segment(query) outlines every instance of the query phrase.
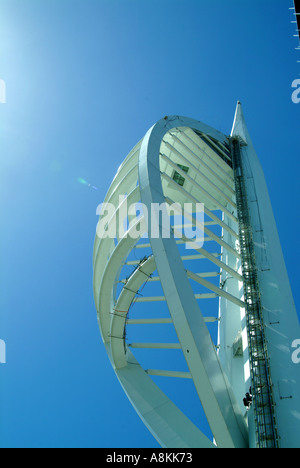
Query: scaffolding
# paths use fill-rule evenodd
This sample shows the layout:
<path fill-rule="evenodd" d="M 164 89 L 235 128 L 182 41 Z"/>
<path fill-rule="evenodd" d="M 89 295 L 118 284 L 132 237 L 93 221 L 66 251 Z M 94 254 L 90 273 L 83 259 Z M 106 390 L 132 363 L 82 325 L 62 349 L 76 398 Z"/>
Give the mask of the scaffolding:
<path fill-rule="evenodd" d="M 254 416 L 256 429 L 256 443 L 258 448 L 279 448 L 279 440 L 276 420 L 275 409 L 269 361 L 262 310 L 254 247 L 253 234 L 252 230 L 246 191 L 241 154 L 241 147 L 240 140 L 236 137 L 232 137 L 231 142 L 232 157 L 235 176 L 235 181 L 237 205 L 237 209 L 239 224 L 239 236 L 245 299 L 246 309 L 246 318 L 251 376 L 251 391 L 253 399 Z"/>

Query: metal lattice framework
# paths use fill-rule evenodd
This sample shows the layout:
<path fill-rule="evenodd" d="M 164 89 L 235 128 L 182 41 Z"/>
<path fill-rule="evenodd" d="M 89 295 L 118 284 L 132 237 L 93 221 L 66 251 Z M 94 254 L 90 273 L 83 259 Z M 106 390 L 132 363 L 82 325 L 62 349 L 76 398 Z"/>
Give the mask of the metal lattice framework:
<path fill-rule="evenodd" d="M 253 235 L 245 185 L 244 180 L 239 138 L 232 138 L 231 142 L 232 146 L 232 151 L 231 151 L 235 176 L 236 193 L 239 225 L 240 248 L 241 252 L 243 277 L 246 308 L 246 316 L 251 374 L 251 383 L 255 413 L 255 420 L 257 444 L 259 448 L 279 448 L 279 442 L 276 419 L 269 360 L 265 334 L 265 330 L 260 297 L 260 289 L 257 272 L 256 258 L 254 248 Z"/>
<path fill-rule="evenodd" d="M 94 249 L 94 295 L 103 342 L 116 374 L 128 397 L 145 424 L 163 447 L 247 447 L 248 437 L 242 402 L 244 391 L 244 352 L 242 320 L 245 315 L 234 176 L 228 137 L 195 120 L 174 116 L 160 120 L 132 150 L 119 169 L 104 201 L 113 205 L 116 209 L 106 217 L 107 229 L 122 217 L 126 207 L 141 203 L 148 208 L 151 222 L 151 207 L 156 204 L 163 206 L 204 203 L 203 243 L 188 244 L 189 239 L 183 235 L 177 238 L 181 226 L 173 222 L 170 237 L 164 236 L 162 222 L 157 236 L 146 236 L 145 214 L 127 213 L 127 226 L 113 237 L 96 237 Z M 158 378 L 172 378 L 175 386 L 179 379 L 189 379 L 196 390 L 214 438 L 214 443 L 184 414 L 160 388 Z M 147 365 L 151 360 L 151 353 L 156 356 L 155 365 L 146 366 L 138 358 L 145 349 L 147 353 Z M 192 213 L 189 221 L 194 228 L 198 221 Z M 218 331 L 218 343 L 210 335 Z M 184 369 L 176 367 L 176 363 L 186 363 Z M 130 343 L 128 339 L 132 335 L 138 339 Z M 169 335 L 176 338 L 173 342 L 167 341 Z M 159 367 L 156 363 L 165 363 L 165 368 Z M 151 336 L 151 340 L 145 341 L 145 336 Z M 106 215 L 101 212 L 100 221 Z M 162 291 L 157 295 L 158 285 Z M 159 343 L 156 336 L 162 337 Z"/>

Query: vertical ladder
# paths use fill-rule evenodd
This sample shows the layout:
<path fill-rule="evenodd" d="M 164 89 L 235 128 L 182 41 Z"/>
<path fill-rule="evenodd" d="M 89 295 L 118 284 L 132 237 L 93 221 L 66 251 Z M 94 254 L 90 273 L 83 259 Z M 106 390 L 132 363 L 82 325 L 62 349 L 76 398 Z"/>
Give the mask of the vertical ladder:
<path fill-rule="evenodd" d="M 246 310 L 246 319 L 250 362 L 251 380 L 255 422 L 256 428 L 256 442 L 258 448 L 279 448 L 279 440 L 277 428 L 268 353 L 265 335 L 264 323 L 261 304 L 253 237 L 245 183 L 244 179 L 240 145 L 240 141 L 236 136 L 231 139 L 231 146 L 236 189 L 237 209 L 239 224 L 239 235 Z"/>

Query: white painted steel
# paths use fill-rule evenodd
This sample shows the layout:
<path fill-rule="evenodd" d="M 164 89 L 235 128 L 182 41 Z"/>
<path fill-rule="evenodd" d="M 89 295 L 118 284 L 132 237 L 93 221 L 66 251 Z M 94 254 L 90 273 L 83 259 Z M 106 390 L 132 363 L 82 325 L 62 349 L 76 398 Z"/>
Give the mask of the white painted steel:
<path fill-rule="evenodd" d="M 235 398 L 231 387 L 218 359 L 215 349 L 189 282 L 186 272 L 181 260 L 174 238 L 163 238 L 161 234 L 158 239 L 149 237 L 169 310 L 180 342 L 193 379 L 194 384 L 204 408 L 208 420 L 218 446 L 229 447 L 245 447 L 247 443 L 247 433 L 244 420 Z M 154 203 L 162 204 L 165 199 L 159 164 L 159 158 L 161 143 L 168 131 L 177 127 L 187 127 L 204 132 L 224 141 L 224 137 L 220 135 L 215 131 L 193 120 L 174 117 L 172 119 L 162 120 L 149 130 L 142 142 L 139 161 L 139 176 L 141 195 L 141 199 L 148 208 Z M 206 196 L 205 190 L 201 190 L 204 200 L 214 208 L 220 208 L 220 204 L 216 197 Z"/>
<path fill-rule="evenodd" d="M 300 420 L 300 366 L 293 363 L 291 356 L 291 343 L 300 336 L 299 322 L 293 298 L 269 195 L 263 171 L 246 126 L 241 104 L 238 104 L 231 136 L 240 136 L 241 144 L 241 153 L 245 176 L 245 180 L 255 246 L 256 259 L 265 327 L 274 399 L 277 424 L 281 448 L 299 448 Z M 255 429 L 252 424 L 250 440 L 255 441 Z M 247 343 L 245 338 L 245 348 Z"/>
<path fill-rule="evenodd" d="M 226 145 L 228 140 L 225 135 L 193 119 L 173 116 L 161 120 L 150 129 L 121 165 L 104 201 L 115 204 L 115 212 L 107 224 L 115 222 L 124 207 L 125 201 L 120 202 L 120 195 L 127 194 L 127 204 L 143 202 L 151 215 L 151 203 L 204 203 L 205 218 L 204 229 L 204 247 L 195 246 L 184 254 L 181 249 L 187 239 L 163 238 L 161 230 L 159 238 L 142 239 L 143 231 L 137 239 L 130 238 L 130 232 L 143 228 L 143 218 L 134 222 L 124 237 L 96 239 L 94 249 L 94 295 L 102 337 L 113 367 L 128 397 L 145 424 L 163 447 L 214 447 L 213 443 L 178 409 L 156 384 L 158 378 L 183 378 L 192 382 L 197 392 L 218 447 L 247 447 L 249 437 L 242 400 L 248 385 L 247 348 L 245 334 L 243 290 L 240 260 L 234 178 Z M 165 368 L 142 368 L 132 353 L 146 349 L 148 354 L 156 352 L 182 353 L 188 370 L 179 369 Z M 136 330 L 152 327 L 171 327 L 176 333 L 179 343 L 171 342 L 135 340 L 130 344 L 127 338 L 128 330 L 134 326 Z M 140 292 L 146 283 L 162 286 L 163 295 L 153 293 L 142 296 Z M 203 314 L 204 302 L 219 300 L 215 316 Z M 213 342 L 207 327 L 208 322 L 219 326 L 217 347 Z M 244 338 L 243 355 L 233 355 L 233 347 L 240 335 Z M 131 309 L 148 305 L 147 315 L 131 317 Z M 238 113 L 234 130 L 245 136 L 244 126 Z M 160 303 L 168 305 L 169 316 L 159 316 Z M 183 187 L 176 182 L 175 172 L 184 179 Z M 273 354 L 278 356 L 281 352 L 274 346 Z M 175 234 L 181 226 L 177 224 L 173 229 Z M 187 173 L 178 164 L 188 167 Z M 139 252 L 148 252 L 144 259 Z"/>

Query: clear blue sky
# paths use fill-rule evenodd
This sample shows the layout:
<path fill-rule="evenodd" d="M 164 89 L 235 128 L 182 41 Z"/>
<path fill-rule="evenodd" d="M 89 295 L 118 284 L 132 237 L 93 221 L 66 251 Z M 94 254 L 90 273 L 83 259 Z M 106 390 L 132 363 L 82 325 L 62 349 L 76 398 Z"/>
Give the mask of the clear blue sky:
<path fill-rule="evenodd" d="M 130 150 L 152 125 L 164 115 L 178 114 L 196 118 L 226 133 L 230 132 L 237 99 L 242 101 L 249 130 L 265 172 L 296 304 L 299 307 L 298 234 L 300 106 L 291 101 L 291 84 L 300 74 L 291 12 L 292 0 L 0 0 L 0 76 L 7 84 L 7 104 L 0 104 L 0 205 L 1 212 L 0 263 L 0 336 L 7 344 L 7 365 L 0 365 L 0 447 L 158 447 L 156 442 L 135 413 L 123 392 L 108 361 L 99 333 L 92 293 L 92 252 L 96 223 L 96 207 L 102 201 L 119 165 Z M 98 187 L 98 191 L 78 183 L 79 176 Z"/>

